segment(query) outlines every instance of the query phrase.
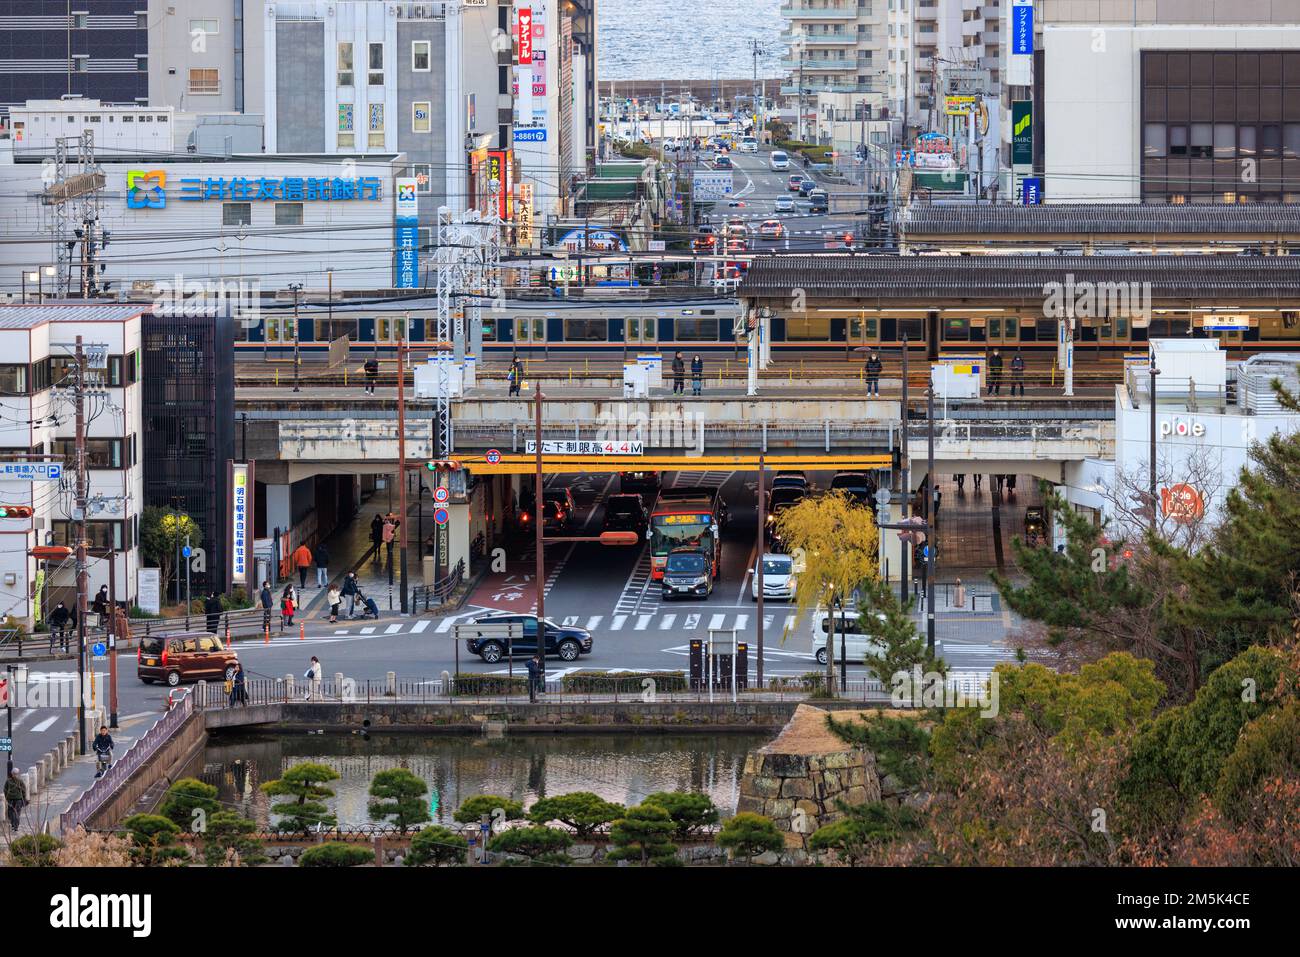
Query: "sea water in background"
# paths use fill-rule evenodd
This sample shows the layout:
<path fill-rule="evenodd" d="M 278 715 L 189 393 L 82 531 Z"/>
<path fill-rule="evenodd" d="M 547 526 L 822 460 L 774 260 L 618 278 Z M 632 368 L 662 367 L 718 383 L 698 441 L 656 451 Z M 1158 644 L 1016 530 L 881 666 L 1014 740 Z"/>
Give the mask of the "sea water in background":
<path fill-rule="evenodd" d="M 749 41 L 758 40 L 769 54 L 759 59 L 759 77 L 781 76 L 779 61 L 784 48 L 778 36 L 787 25 L 778 13 L 782 0 L 712 0 L 700 4 L 682 3 L 671 0 L 599 0 L 597 6 L 598 78 L 602 84 L 610 80 L 743 78 L 753 76 L 754 65 Z"/>

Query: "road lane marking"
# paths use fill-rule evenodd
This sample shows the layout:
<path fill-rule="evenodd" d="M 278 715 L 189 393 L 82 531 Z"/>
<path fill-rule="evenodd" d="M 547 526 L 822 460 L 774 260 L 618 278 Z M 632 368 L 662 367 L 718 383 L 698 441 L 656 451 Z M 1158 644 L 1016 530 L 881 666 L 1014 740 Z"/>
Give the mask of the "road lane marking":
<path fill-rule="evenodd" d="M 749 615 L 745 614 L 737 615 L 734 627 L 738 631 L 743 630 L 747 627 L 749 619 Z"/>
<path fill-rule="evenodd" d="M 642 631 L 646 629 L 650 621 L 654 616 L 649 614 L 643 614 L 638 616 L 638 620 L 634 626 L 634 630 Z"/>
<path fill-rule="evenodd" d="M 611 622 L 610 630 L 621 630 L 629 615 L 614 615 Z"/>
<path fill-rule="evenodd" d="M 724 628 L 725 615 L 721 614 L 716 614 L 711 617 L 708 627 L 710 629 L 716 630 Z"/>
<path fill-rule="evenodd" d="M 385 631 L 384 634 L 389 635 L 396 634 L 402 630 L 403 625 L 399 623 L 391 624 Z"/>
<path fill-rule="evenodd" d="M 695 630 L 698 626 L 701 616 L 698 614 L 688 614 L 686 617 L 685 630 Z"/>
<path fill-rule="evenodd" d="M 374 626 L 360 629 L 360 634 L 365 635 L 374 634 L 375 630 Z"/>
<path fill-rule="evenodd" d="M 426 630 L 431 623 L 431 619 L 420 619 L 414 623 L 412 630 L 412 634 L 417 634 Z"/>
<path fill-rule="evenodd" d="M 596 615 L 588 619 L 586 626 L 586 630 L 595 630 L 604 616 Z"/>
<path fill-rule="evenodd" d="M 676 614 L 667 614 L 661 619 L 660 626 L 660 630 L 667 630 L 672 627 L 676 619 Z"/>
<path fill-rule="evenodd" d="M 578 616 L 567 616 L 563 619 L 562 626 L 565 627 L 575 627 L 578 621 Z"/>
<path fill-rule="evenodd" d="M 28 733 L 37 733 L 45 731 L 53 725 L 61 716 L 57 714 L 42 721 L 28 729 Z"/>

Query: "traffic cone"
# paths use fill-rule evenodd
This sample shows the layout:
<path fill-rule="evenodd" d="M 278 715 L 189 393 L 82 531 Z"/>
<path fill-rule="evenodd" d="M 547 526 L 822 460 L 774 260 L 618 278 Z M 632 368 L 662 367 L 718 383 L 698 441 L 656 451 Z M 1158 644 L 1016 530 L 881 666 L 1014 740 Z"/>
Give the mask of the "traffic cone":
<path fill-rule="evenodd" d="M 270 643 L 269 625 L 264 626 L 264 643 Z"/>
<path fill-rule="evenodd" d="M 305 640 L 305 623 L 300 622 L 300 640 Z"/>

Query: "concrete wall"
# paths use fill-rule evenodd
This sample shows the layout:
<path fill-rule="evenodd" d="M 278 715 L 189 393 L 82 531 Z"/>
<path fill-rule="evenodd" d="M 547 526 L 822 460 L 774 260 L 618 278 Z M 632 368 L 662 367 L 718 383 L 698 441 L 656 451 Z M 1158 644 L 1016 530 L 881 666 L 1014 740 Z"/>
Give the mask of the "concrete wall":
<path fill-rule="evenodd" d="M 94 814 L 86 820 L 87 829 L 109 828 L 136 811 L 136 806 L 147 793 L 168 786 L 179 777 L 182 770 L 206 744 L 206 734 L 202 715 L 197 713 L 190 717 L 170 739 Z"/>
<path fill-rule="evenodd" d="M 275 34 L 277 47 L 275 96 L 276 100 L 276 149 L 281 152 L 324 152 L 326 148 L 325 124 L 324 53 L 324 23 L 316 21 L 285 21 L 279 23 Z"/>

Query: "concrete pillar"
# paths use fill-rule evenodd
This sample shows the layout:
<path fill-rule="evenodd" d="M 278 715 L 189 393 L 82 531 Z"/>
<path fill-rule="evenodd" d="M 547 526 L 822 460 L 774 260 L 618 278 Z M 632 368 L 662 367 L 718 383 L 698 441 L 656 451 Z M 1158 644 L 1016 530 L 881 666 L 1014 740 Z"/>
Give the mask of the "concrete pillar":
<path fill-rule="evenodd" d="M 335 692 L 341 700 L 343 698 L 344 680 L 344 673 L 335 673 L 333 677 Z"/>
<path fill-rule="evenodd" d="M 396 696 L 396 672 L 390 671 L 386 673 L 385 694 L 389 696 Z"/>
<path fill-rule="evenodd" d="M 294 675 L 288 672 L 285 676 L 285 683 L 286 697 L 292 699 L 294 692 Z"/>
<path fill-rule="evenodd" d="M 266 526 L 269 535 L 274 528 L 280 528 L 282 532 L 287 530 L 292 526 L 291 485 L 275 485 L 267 484 L 264 489 L 264 499 L 266 507 Z"/>
<path fill-rule="evenodd" d="M 22 775 L 27 789 L 28 797 L 29 802 L 33 800 L 40 789 L 40 783 L 38 779 L 37 768 L 31 767 Z"/>
<path fill-rule="evenodd" d="M 449 574 L 463 559 L 467 572 L 469 565 L 470 525 L 470 507 L 466 504 L 453 504 L 448 506 L 449 518 L 447 528 L 449 533 L 448 544 L 448 570 Z"/>
<path fill-rule="evenodd" d="M 49 782 L 53 776 L 53 760 L 48 753 L 40 758 L 39 767 L 39 774 L 42 784 Z"/>

